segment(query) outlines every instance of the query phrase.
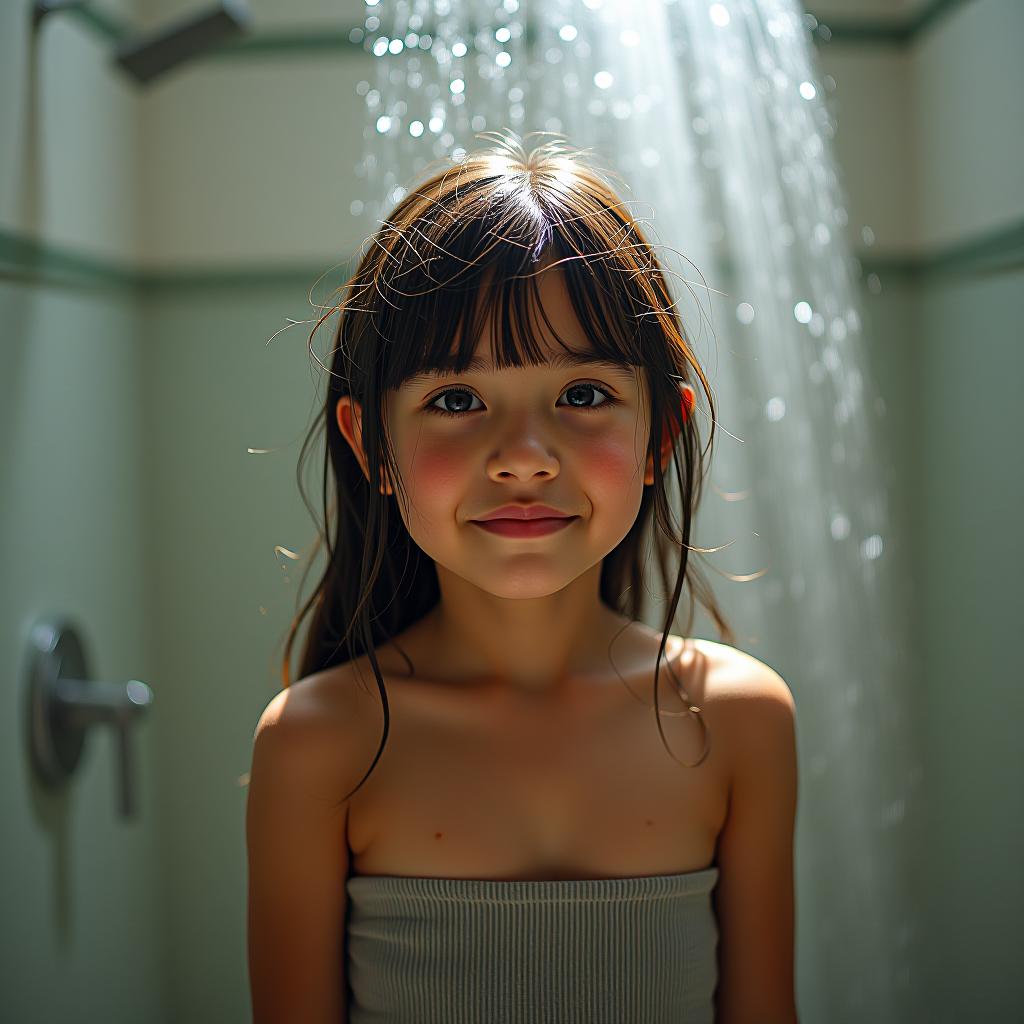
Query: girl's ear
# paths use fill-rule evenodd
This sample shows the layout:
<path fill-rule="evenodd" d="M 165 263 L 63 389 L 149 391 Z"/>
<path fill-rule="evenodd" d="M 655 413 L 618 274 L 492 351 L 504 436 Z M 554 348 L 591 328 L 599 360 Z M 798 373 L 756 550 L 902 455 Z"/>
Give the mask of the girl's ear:
<path fill-rule="evenodd" d="M 660 455 L 661 459 L 661 470 L 663 474 L 667 468 L 670 452 L 678 436 L 679 430 L 673 419 L 668 418 L 666 422 L 667 429 L 662 439 Z M 688 422 L 695 403 L 695 392 L 691 386 L 685 383 L 680 385 L 682 409 L 682 420 L 684 425 Z M 653 456 L 648 456 L 644 480 L 645 485 L 652 485 L 654 481 Z"/>
<path fill-rule="evenodd" d="M 340 431 L 352 449 L 359 463 L 365 477 L 369 482 L 369 474 L 362 446 L 361 427 L 362 415 L 360 405 L 349 396 L 342 396 L 337 402 L 335 411 L 337 423 Z M 381 472 L 383 481 L 379 489 L 380 493 L 393 494 L 392 490 L 386 471 L 382 463 Z"/>

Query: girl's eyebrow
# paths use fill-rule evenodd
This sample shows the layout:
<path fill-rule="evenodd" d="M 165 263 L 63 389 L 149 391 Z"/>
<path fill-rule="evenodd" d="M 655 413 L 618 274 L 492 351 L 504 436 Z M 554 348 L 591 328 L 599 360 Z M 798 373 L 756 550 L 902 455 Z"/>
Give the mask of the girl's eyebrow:
<path fill-rule="evenodd" d="M 552 357 L 546 365 L 553 369 L 578 366 L 593 366 L 629 379 L 634 378 L 630 368 L 620 363 L 600 358 L 591 353 L 563 352 Z M 405 384 L 410 385 L 448 375 L 454 375 L 454 369 L 429 369 L 406 379 Z M 492 375 L 497 373 L 483 357 L 473 356 L 466 368 L 467 373 L 486 373 Z"/>

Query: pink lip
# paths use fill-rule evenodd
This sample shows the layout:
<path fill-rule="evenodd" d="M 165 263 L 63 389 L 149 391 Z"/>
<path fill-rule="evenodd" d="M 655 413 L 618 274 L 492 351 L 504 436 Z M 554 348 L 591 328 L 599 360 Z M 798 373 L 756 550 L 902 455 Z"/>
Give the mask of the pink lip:
<path fill-rule="evenodd" d="M 494 519 L 487 521 L 471 521 L 481 528 L 489 532 L 503 536 L 517 538 L 527 538 L 543 536 L 565 528 L 579 517 L 578 516 L 553 518 L 539 518 L 527 520 L 519 519 Z"/>
<path fill-rule="evenodd" d="M 525 505 L 512 504 L 504 506 L 477 518 L 473 521 L 488 521 L 498 519 L 528 520 L 532 519 L 570 517 L 570 515 L 559 510 L 539 503 Z"/>

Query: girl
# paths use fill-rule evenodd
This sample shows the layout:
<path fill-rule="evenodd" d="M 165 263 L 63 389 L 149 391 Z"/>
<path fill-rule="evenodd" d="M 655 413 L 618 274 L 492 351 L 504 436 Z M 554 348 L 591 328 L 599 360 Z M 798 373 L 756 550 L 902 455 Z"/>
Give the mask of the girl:
<path fill-rule="evenodd" d="M 256 730 L 247 806 L 250 986 L 256 1022 L 699 1022 L 795 1022 L 793 840 L 797 787 L 793 698 L 785 682 L 770 667 L 729 645 L 669 634 L 684 584 L 689 586 L 688 633 L 697 599 L 711 612 L 723 640 L 734 638 L 711 593 L 689 560 L 691 527 L 705 470 L 691 379 L 700 380 L 714 424 L 714 404 L 651 246 L 601 173 L 557 139 L 527 153 L 513 136 L 438 172 L 405 196 L 372 240 L 340 303 L 323 424 L 334 522 L 323 534 L 327 568 L 284 646 L 284 689 L 266 706 Z M 662 633 L 640 623 L 645 535 L 656 542 L 668 605 Z M 674 533 L 664 474 L 671 457 L 681 495 L 682 529 Z M 312 610 L 296 683 L 287 667 L 299 622 Z M 662 660 L 672 683 L 667 704 L 659 690 Z"/>

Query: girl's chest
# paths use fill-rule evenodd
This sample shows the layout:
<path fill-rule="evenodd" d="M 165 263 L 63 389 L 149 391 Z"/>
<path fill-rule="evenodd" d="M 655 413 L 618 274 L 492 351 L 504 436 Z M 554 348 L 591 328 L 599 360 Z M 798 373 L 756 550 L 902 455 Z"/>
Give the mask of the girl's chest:
<path fill-rule="evenodd" d="M 386 680 L 390 709 L 390 731 L 380 762 L 350 804 L 348 835 L 352 874 L 501 879 L 596 878 L 682 873 L 710 866 L 727 810 L 728 772 L 720 746 L 715 744 L 715 715 L 705 696 L 690 694 L 711 734 L 711 748 L 699 767 L 684 767 L 701 759 L 707 737 L 697 717 L 687 713 L 664 672 L 658 685 L 662 728 L 673 759 L 658 733 L 654 711 L 619 684 L 570 708 L 478 703 L 447 698 L 408 680 Z"/>

